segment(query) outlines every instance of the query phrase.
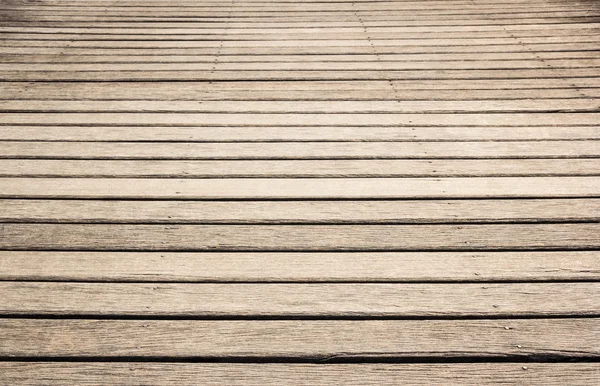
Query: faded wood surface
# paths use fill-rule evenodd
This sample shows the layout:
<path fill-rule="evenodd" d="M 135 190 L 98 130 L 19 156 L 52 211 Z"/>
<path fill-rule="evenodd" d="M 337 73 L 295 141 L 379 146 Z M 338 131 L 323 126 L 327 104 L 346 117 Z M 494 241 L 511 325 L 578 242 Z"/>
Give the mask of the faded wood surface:
<path fill-rule="evenodd" d="M 537 0 L 233 0 L 122 0 L 4 0 L 0 7 L 0 384 L 231 385 L 388 384 L 459 385 L 463 384 L 596 385 L 599 379 L 600 187 L 600 7 L 595 1 Z"/>
<path fill-rule="evenodd" d="M 337 385 L 341 383 L 348 385 L 379 385 L 389 383 L 419 385 L 465 385 L 475 383 L 479 385 L 522 384 L 542 386 L 572 384 L 595 386 L 597 382 L 600 366 L 596 363 L 516 363 L 420 364 L 263 364 L 201 363 L 143 363 L 137 362 L 121 363 L 27 362 L 0 362 L 0 371 L 11 385 L 37 385 L 50 382 L 59 384 L 73 382 L 79 385 L 98 386 L 107 384 L 123 386 L 154 384 L 191 386 L 200 383 L 207 385 L 221 385 L 226 378 L 228 385 L 262 385 L 277 386 L 282 384 L 293 385 Z"/>
<path fill-rule="evenodd" d="M 3 300 L 1 315 L 83 315 L 94 317 L 111 315 L 213 317 L 319 316 L 324 317 L 431 317 L 452 316 L 456 317 L 580 316 L 600 316 L 600 307 L 594 296 L 600 291 L 600 283 L 569 283 L 449 284 L 317 284 L 186 284 L 40 283 L 8 283 L 0 283 L 0 294 Z"/>
<path fill-rule="evenodd" d="M 0 280 L 38 281 L 145 282 L 381 282 L 427 282 L 554 281 L 598 280 L 600 276 L 600 255 L 598 251 L 549 251 L 493 252 L 489 251 L 469 252 L 306 252 L 241 252 L 237 253 L 207 252 L 58 252 L 36 251 L 0 251 Z"/>
<path fill-rule="evenodd" d="M 585 357 L 596 358 L 600 355 L 596 342 L 598 333 L 596 321 L 587 318 L 559 319 L 445 320 L 304 320 L 300 321 L 246 320 L 104 320 L 6 319 L 0 326 L 0 353 L 23 357 L 88 357 L 94 355 L 98 357 L 171 357 L 175 358 L 206 357 L 243 357 L 254 358 L 275 357 L 326 360 L 357 357 L 442 357 L 525 358 L 548 354 L 557 358 Z"/>

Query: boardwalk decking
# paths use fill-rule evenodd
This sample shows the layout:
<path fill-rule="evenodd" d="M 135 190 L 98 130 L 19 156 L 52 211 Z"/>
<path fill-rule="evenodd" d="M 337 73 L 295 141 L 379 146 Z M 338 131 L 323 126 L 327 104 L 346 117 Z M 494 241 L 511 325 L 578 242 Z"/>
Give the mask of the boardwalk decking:
<path fill-rule="evenodd" d="M 599 385 L 600 373 L 600 2 L 592 0 L 29 0 L 0 0 L 0 385 L 209 385 L 460 384 Z"/>

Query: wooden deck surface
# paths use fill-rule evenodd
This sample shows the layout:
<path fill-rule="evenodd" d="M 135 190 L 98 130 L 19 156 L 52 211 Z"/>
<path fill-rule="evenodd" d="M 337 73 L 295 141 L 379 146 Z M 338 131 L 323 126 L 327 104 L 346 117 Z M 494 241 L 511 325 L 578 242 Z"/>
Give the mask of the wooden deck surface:
<path fill-rule="evenodd" d="M 600 381 L 600 1 L 591 0 L 0 0 L 0 385 L 323 385 L 438 384 L 599 385 Z"/>

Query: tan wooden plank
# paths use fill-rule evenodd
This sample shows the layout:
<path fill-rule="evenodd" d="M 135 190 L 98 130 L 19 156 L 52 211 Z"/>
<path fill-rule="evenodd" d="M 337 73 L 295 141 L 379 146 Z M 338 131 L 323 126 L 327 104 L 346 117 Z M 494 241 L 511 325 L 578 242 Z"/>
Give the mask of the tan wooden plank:
<path fill-rule="evenodd" d="M 489 222 L 600 221 L 600 199 L 574 199 L 488 200 L 394 201 L 249 201 L 242 202 L 156 201 L 26 200 L 0 200 L 0 222 L 71 222 L 116 223 L 235 223 L 243 224 L 264 223 L 440 223 Z"/>
<path fill-rule="evenodd" d="M 595 42 L 548 42 L 523 45 L 515 44 L 474 45 L 402 46 L 346 46 L 308 47 L 304 46 L 284 47 L 222 47 L 152 48 L 108 48 L 103 46 L 81 47 L 71 45 L 59 47 L 49 47 L 43 44 L 27 47 L 21 45 L 17 46 L 0 46 L 0 54 L 54 54 L 58 52 L 71 55 L 87 54 L 102 55 L 135 55 L 146 54 L 163 55 L 167 54 L 178 55 L 229 55 L 288 55 L 311 54 L 341 54 L 345 55 L 377 53 L 381 54 L 426 53 L 469 53 L 504 52 L 529 52 L 539 50 L 543 51 L 572 50 L 598 50 L 599 44 Z"/>
<path fill-rule="evenodd" d="M 37 100 L 0 100 L 0 112 L 39 112 L 50 113 L 63 112 L 67 113 L 108 112 L 138 113 L 143 112 L 163 113 L 167 112 L 188 113 L 348 113 L 370 113 L 374 114 L 405 113 L 460 113 L 471 112 L 475 113 L 524 112 L 600 112 L 599 102 L 589 98 L 571 99 L 522 100 L 513 101 L 507 100 L 471 101 L 466 100 L 456 101 L 238 101 L 234 104 L 230 101 L 59 101 Z"/>
<path fill-rule="evenodd" d="M 566 125 L 562 126 L 477 126 L 457 127 L 449 126 L 422 127 L 398 126 L 394 127 L 376 126 L 363 127 L 343 126 L 315 127 L 307 126 L 263 127 L 259 126 L 229 127 L 144 127 L 128 126 L 124 127 L 98 126 L 4 126 L 0 132 L 0 141 L 114 141 L 118 142 L 137 141 L 159 142 L 164 141 L 189 142 L 318 142 L 322 141 L 349 142 L 378 142 L 485 141 L 530 141 L 579 140 L 600 140 L 600 132 L 597 125 L 583 126 Z"/>
<path fill-rule="evenodd" d="M 568 250 L 597 249 L 600 245 L 600 224 L 594 223 L 550 224 L 418 225 L 194 225 L 65 224 L 1 224 L 0 247 L 7 250 L 65 250 L 100 251 L 104 250 L 129 251 L 440 251 L 452 250 L 463 251 L 494 250 Z"/>
<path fill-rule="evenodd" d="M 379 385 L 388 383 L 419 385 L 464 385 L 470 383 L 481 385 L 491 385 L 517 383 L 542 386 L 571 384 L 595 386 L 600 375 L 600 366 L 596 363 L 467 363 L 441 364 L 288 364 L 194 363 L 111 363 L 51 362 L 0 362 L 1 381 L 14 385 L 36 385 L 47 383 L 88 385 L 140 385 L 153 384 L 190 386 L 198 383 L 216 385 L 226 383 L 230 385 L 256 385 L 275 386 L 283 384 L 292 385 L 337 385 L 341 383 L 348 385 Z"/>
<path fill-rule="evenodd" d="M 62 63 L 6 64 L 0 63 L 0 71 L 72 71 L 76 72 L 85 71 L 193 71 L 208 70 L 215 71 L 263 71 L 267 69 L 271 71 L 344 71 L 417 70 L 497 70 L 512 69 L 520 71 L 524 69 L 546 69 L 550 66 L 556 68 L 600 68 L 600 58 L 587 58 L 585 59 L 571 59 L 544 61 L 536 59 L 513 61 L 456 61 L 434 62 L 390 62 L 386 61 L 370 62 L 318 62 L 282 63 L 277 62 L 241 63 L 231 63 L 221 62 L 215 63 L 214 59 L 210 62 L 196 63 L 105 63 L 101 66 L 95 63 Z"/>
<path fill-rule="evenodd" d="M 239 55 L 219 56 L 219 63 L 264 63 L 282 62 L 296 63 L 317 62 L 330 63 L 362 62 L 369 63 L 381 61 L 388 62 L 417 62 L 422 64 L 455 61 L 480 61 L 501 62 L 520 61 L 534 59 L 543 60 L 551 64 L 555 61 L 596 58 L 597 54 L 592 51 L 558 52 L 535 52 L 480 53 L 476 54 L 472 53 L 408 54 L 382 54 L 378 55 L 372 54 L 340 55 Z M 7 54 L 0 58 L 0 63 L 143 63 L 215 63 L 216 55 L 113 55 L 39 55 Z"/>
<path fill-rule="evenodd" d="M 525 359 L 537 356 L 547 356 L 561 358 L 598 357 L 598 319 L 574 319 L 506 320 L 353 320 L 318 320 L 300 321 L 248 320 L 243 321 L 165 320 L 45 320 L 17 319 L 3 320 L 0 326 L 1 354 L 22 357 L 87 357 L 91 356 L 124 358 L 131 357 L 213 358 L 232 357 L 269 358 L 277 357 L 331 360 L 358 357 L 380 358 L 385 357 L 475 357 L 496 358 L 509 357 Z"/>
<path fill-rule="evenodd" d="M 91 25 L 73 26 L 73 23 L 35 26 L 26 27 L 18 23 L 14 25 L 0 25 L 0 32 L 15 34 L 23 33 L 32 34 L 51 34 L 55 33 L 72 34 L 138 34 L 167 36 L 172 35 L 186 35 L 219 34 L 223 35 L 236 34 L 275 34 L 279 32 L 290 34 L 311 34 L 315 36 L 330 33 L 364 33 L 365 28 L 349 22 L 347 26 L 340 26 L 335 24 L 319 26 L 317 22 L 314 26 L 263 27 L 259 28 L 248 27 L 236 28 L 227 28 L 221 25 L 212 25 L 205 24 L 188 27 L 184 25 L 172 25 L 166 29 L 154 24 L 147 27 L 145 22 L 141 27 L 104 23 L 95 23 Z M 451 36 L 458 34 L 472 34 L 481 33 L 485 34 L 502 33 L 509 31 L 520 34 L 556 31 L 585 31 L 590 32 L 597 28 L 600 23 L 587 22 L 589 23 L 579 23 L 512 25 L 451 26 L 406 26 L 390 25 L 368 26 L 368 32 L 375 32 L 406 33 L 407 35 L 421 33 L 420 37 L 446 32 Z"/>
<path fill-rule="evenodd" d="M 181 199 L 310 199 L 405 198 L 492 198 L 529 197 L 543 198 L 558 197 L 600 197 L 600 177 L 480 177 L 478 178 L 394 178 L 272 179 L 133 179 L 71 178 L 67 180 L 60 178 L 0 178 L 1 187 L 0 197 L 5 198 L 148 198 Z"/>
<path fill-rule="evenodd" d="M 0 177 L 80 177 L 113 178 L 300 178 L 311 177 L 315 178 L 414 177 L 487 177 L 600 176 L 600 159 L 545 159 L 512 159 L 492 160 L 486 159 L 464 160 L 453 159 L 433 160 L 246 160 L 239 161 L 231 160 L 62 160 L 10 159 L 0 160 Z"/>
<path fill-rule="evenodd" d="M 278 125 L 301 126 L 305 125 L 316 126 L 393 126 L 397 125 L 413 127 L 417 125 L 432 126 L 470 126 L 474 125 L 485 126 L 508 126 L 597 125 L 600 118 L 600 113 L 496 113 L 480 114 L 476 113 L 434 114 L 288 114 L 218 114 L 150 113 L 73 113 L 69 114 L 53 113 L 36 114 L 26 113 L 0 113 L 0 125 L 34 125 L 38 124 L 49 125 L 97 125 L 106 126 L 107 122 L 114 126 L 134 125 L 157 126 L 274 126 Z"/>
<path fill-rule="evenodd" d="M 197 41 L 130 41 L 126 40 L 114 41 L 94 41 L 78 40 L 60 41 L 44 40 L 0 41 L 0 46 L 5 47 L 19 46 L 24 47 L 35 47 L 41 45 L 47 47 L 93 47 L 116 48 L 174 48 L 247 47 L 327 47 L 332 46 L 353 47 L 418 46 L 422 47 L 431 46 L 474 46 L 497 45 L 558 43 L 596 43 L 597 35 L 582 35 L 522 37 L 517 38 L 509 36 L 505 37 L 476 39 L 472 38 L 452 38 L 428 39 L 424 38 L 402 39 L 369 39 L 365 36 L 354 40 L 321 40 L 317 39 L 309 40 L 268 40 L 240 41 L 217 40 Z"/>
<path fill-rule="evenodd" d="M 379 31 L 362 28 L 356 28 L 341 32 L 324 30 L 318 31 L 307 29 L 297 32 L 270 30 L 264 30 L 257 33 L 251 33 L 242 29 L 234 30 L 224 30 L 219 32 L 209 33 L 205 31 L 199 31 L 195 33 L 173 31 L 163 34 L 156 30 L 149 30 L 153 33 L 112 31 L 98 32 L 87 30 L 72 32 L 60 30 L 52 31 L 4 31 L 0 27 L 0 36 L 4 40 L 15 41 L 38 40 L 53 41 L 113 41 L 117 40 L 138 41 L 165 41 L 169 40 L 186 41 L 212 40 L 237 41 L 260 40 L 264 41 L 307 40 L 337 40 L 341 42 L 348 40 L 358 40 L 367 38 L 377 40 L 432 39 L 448 39 L 452 38 L 473 39 L 487 39 L 506 38 L 511 36 L 505 30 L 491 31 L 468 31 L 438 32 L 434 31 L 418 32 Z M 588 28 L 556 28 L 550 32 L 545 30 L 519 30 L 519 37 L 526 38 L 556 36 L 579 36 L 590 35 L 597 36 L 597 32 Z"/>
<path fill-rule="evenodd" d="M 599 76 L 600 70 L 592 67 L 588 68 L 558 69 L 551 68 L 531 69 L 522 69 L 517 71 L 501 69 L 497 70 L 369 70 L 312 71 L 308 70 L 273 71 L 269 70 L 245 71 L 222 70 L 208 71 L 88 71 L 73 72 L 69 71 L 0 71 L 0 75 L 3 79 L 22 82 L 29 81 L 186 81 L 277 80 L 381 80 L 389 79 L 402 80 L 464 79 L 512 79 L 535 78 L 548 78 L 570 76 L 582 78 Z"/>
<path fill-rule="evenodd" d="M 159 142 L 44 142 L 19 141 L 0 142 L 0 158 L 49 158 L 72 159 L 261 159 L 378 159 L 475 158 L 596 158 L 600 156 L 600 147 L 597 141 L 586 140 L 582 141 L 571 140 L 569 141 L 522 141 L 432 142 L 255 142 L 200 143 L 196 142 L 181 143 Z M 39 113 L 41 119 L 47 116 Z"/>
<path fill-rule="evenodd" d="M 375 283 L 353 284 L 259 284 L 129 283 L 67 283 L 35 282 L 1 282 L 0 289 L 3 301 L 0 315 L 84 315 L 88 316 L 133 315 L 141 317 L 154 315 L 210 317 L 225 316 L 247 317 L 270 316 L 386 317 L 476 316 L 480 317 L 497 316 L 509 317 L 530 316 L 569 316 L 600 315 L 600 307 L 594 298 L 600 289 L 600 283 L 506 283 L 500 284 L 482 283 L 422 284 L 381 284 Z"/>
<path fill-rule="evenodd" d="M 600 276 L 600 255 L 599 251 L 491 252 L 377 252 L 327 253 L 311 252 L 307 253 L 237 252 L 220 253 L 216 252 L 184 253 L 162 252 L 54 252 L 0 251 L 0 278 L 4 280 L 35 281 L 78 281 L 163 282 L 404 282 L 452 282 L 597 280 Z"/>
<path fill-rule="evenodd" d="M 210 13 L 203 12 L 194 14 L 183 11 L 178 14 L 157 14 L 145 12 L 134 14 L 130 12 L 126 14 L 120 13 L 88 12 L 70 13 L 19 10 L 18 12 L 3 12 L 14 20 L 21 20 L 58 21 L 62 20 L 95 22 L 100 21 L 164 21 L 179 22 L 183 20 L 221 21 L 226 16 L 230 21 L 246 22 L 250 19 L 262 22 L 275 22 L 293 21 L 300 22 L 323 21 L 356 21 L 359 17 L 367 21 L 413 21 L 417 20 L 426 22 L 451 21 L 460 18 L 473 21 L 527 20 L 530 22 L 537 19 L 550 20 L 556 19 L 561 20 L 570 18 L 582 21 L 578 19 L 593 19 L 597 12 L 588 10 L 583 10 L 520 12 L 490 12 L 475 14 L 466 14 L 459 11 L 443 14 L 429 13 L 416 13 L 412 11 L 405 14 L 387 11 L 333 12 L 313 12 L 309 13 L 295 12 L 276 14 L 269 12 L 259 12 L 237 11 L 233 9 L 227 11 L 218 11 Z"/>
<path fill-rule="evenodd" d="M 227 28 L 220 25 L 212 25 L 208 23 L 185 23 L 187 24 L 141 22 L 138 27 L 134 24 L 101 22 L 90 24 L 66 22 L 60 23 L 48 23 L 32 22 L 31 26 L 26 26 L 19 22 L 7 23 L 0 23 L 0 32 L 15 33 L 51 33 L 55 32 L 70 33 L 104 33 L 111 34 L 115 33 L 150 34 L 195 34 L 256 33 L 260 34 L 281 32 L 286 33 L 310 33 L 314 34 L 344 32 L 364 32 L 365 27 L 359 22 L 350 22 L 342 24 L 334 22 L 325 24 L 316 22 L 311 25 L 264 25 L 260 27 L 244 26 Z M 571 22 L 547 24 L 511 24 L 507 23 L 500 25 L 453 25 L 449 26 L 439 25 L 404 25 L 364 22 L 369 32 L 396 32 L 429 34 L 442 32 L 455 33 L 493 32 L 508 31 L 519 34 L 523 31 L 586 30 L 598 28 L 599 23 L 592 22 L 576 23 Z"/>
<path fill-rule="evenodd" d="M 461 13 L 467 15 L 480 15 L 485 13 L 498 14 L 506 13 L 507 9 L 501 6 L 482 5 L 465 3 L 458 5 L 445 5 L 432 4 L 410 5 L 394 3 L 375 3 L 351 4 L 350 2 L 333 4 L 316 3 L 294 4 L 284 4 L 276 3 L 255 5 L 244 3 L 235 4 L 221 3 L 206 3 L 203 2 L 183 7 L 163 4 L 154 6 L 142 5 L 131 6 L 118 4 L 107 9 L 105 6 L 82 3 L 78 6 L 59 4 L 38 4 L 17 6 L 10 4 L 3 10 L 8 11 L 25 11 L 42 12 L 50 14 L 89 15 L 105 13 L 109 15 L 122 14 L 134 16 L 141 15 L 208 15 L 230 11 L 237 13 L 243 13 L 252 16 L 265 14 L 282 15 L 292 15 L 306 13 L 321 15 L 330 12 L 344 14 L 356 12 L 365 13 L 372 13 L 384 11 L 393 12 L 394 15 L 414 14 L 421 15 L 429 15 L 433 13 L 443 15 Z M 579 3 L 567 4 L 558 3 L 552 4 L 534 4 L 527 8 L 524 4 L 518 4 L 510 3 L 510 11 L 522 13 L 530 13 L 534 12 L 539 14 L 578 10 L 589 10 L 588 5 Z"/>

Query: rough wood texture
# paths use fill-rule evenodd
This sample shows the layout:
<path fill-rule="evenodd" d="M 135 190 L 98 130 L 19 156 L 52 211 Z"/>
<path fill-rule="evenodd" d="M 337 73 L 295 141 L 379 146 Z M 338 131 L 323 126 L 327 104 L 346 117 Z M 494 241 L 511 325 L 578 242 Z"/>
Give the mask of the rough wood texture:
<path fill-rule="evenodd" d="M 59 178 L 0 178 L 1 185 L 0 198 L 114 198 L 143 199 L 151 198 L 174 199 L 371 199 L 457 198 L 574 197 L 600 197 L 600 177 L 483 177 L 481 178 L 380 178 L 308 179 L 136 179 L 71 178 L 67 180 Z"/>
<path fill-rule="evenodd" d="M 178 282 L 403 282 L 453 282 L 591 280 L 600 280 L 600 251 L 523 252 L 363 252 L 344 253 L 326 252 L 292 253 L 249 252 L 233 253 L 204 252 L 198 253 L 148 252 L 60 252 L 0 251 L 0 280 L 45 281 L 49 280 L 68 281 Z"/>
<path fill-rule="evenodd" d="M 469 177 L 594 176 L 600 176 L 600 159 L 558 159 L 544 158 L 540 159 L 459 159 L 397 160 L 252 160 L 90 160 L 8 159 L 0 160 L 0 177 L 84 177 L 107 178 L 310 178 L 336 177 L 338 178 L 379 177 Z"/>
<path fill-rule="evenodd" d="M 524 222 L 600 222 L 600 199 L 549 199 L 519 200 L 509 199 L 499 200 L 487 199 L 483 200 L 456 200 L 340 201 L 238 201 L 231 202 L 209 201 L 144 201 L 68 200 L 0 200 L 0 222 L 87 223 L 135 223 L 262 224 L 275 224 L 322 223 L 326 224 L 437 223 L 479 223 Z"/>
<path fill-rule="evenodd" d="M 3 0 L 0 12 L 0 345 L 0 385 L 207 384 L 211 385 L 458 384 L 597 385 L 599 377 L 600 203 L 600 7 L 594 1 L 534 0 L 135 0 Z"/>
<path fill-rule="evenodd" d="M 74 159 L 398 159 L 492 158 L 600 158 L 600 141 L 587 140 L 583 141 L 571 140 L 569 141 L 534 141 L 452 142 L 325 142 L 261 143 L 184 143 L 72 142 L 0 142 L 0 158 L 51 158 Z"/>
<path fill-rule="evenodd" d="M 96 316 L 133 315 L 141 317 L 158 315 L 196 317 L 238 316 L 245 317 L 270 316 L 284 317 L 297 316 L 344 317 L 433 317 L 498 316 L 507 317 L 530 316 L 600 316 L 600 306 L 595 298 L 600 288 L 600 283 L 530 283 L 482 284 L 273 284 L 150 284 L 0 282 L 0 296 L 3 300 L 0 315 L 89 315 Z"/>
<path fill-rule="evenodd" d="M 600 356 L 597 343 L 598 319 L 566 319 L 442 320 L 311 320 L 289 321 L 255 320 L 179 321 L 157 320 L 80 320 L 4 319 L 0 325 L 0 356 L 30 357 L 160 357 L 184 358 L 197 357 L 214 358 L 225 357 L 270 358 L 279 357 L 320 360 L 346 359 L 355 357 L 382 358 L 465 357 L 498 358 L 506 357 L 519 358 L 551 357 L 565 359 Z"/>
<path fill-rule="evenodd" d="M 459 250 L 496 250 L 515 249 L 519 250 L 590 249 L 600 248 L 600 223 L 535 224 L 437 225 L 208 225 L 133 225 L 111 224 L 8 224 L 0 224 L 0 248 L 20 250 L 80 250 L 91 251 L 98 250 L 209 251 L 362 251 Z"/>
<path fill-rule="evenodd" d="M 55 384 L 73 383 L 88 386 L 102 386 L 108 384 L 122 386 L 140 386 L 150 384 L 194 386 L 200 383 L 204 385 L 220 385 L 224 383 L 237 386 L 253 385 L 278 386 L 282 384 L 291 385 L 337 385 L 341 383 L 353 386 L 391 384 L 432 385 L 498 385 L 525 384 L 535 386 L 561 386 L 565 384 L 588 386 L 595 386 L 600 375 L 600 366 L 596 363 L 466 363 L 444 364 L 244 364 L 222 363 L 142 363 L 138 362 L 120 363 L 0 362 L 0 371 L 6 381 L 12 385 L 31 386 L 50 383 Z"/>

